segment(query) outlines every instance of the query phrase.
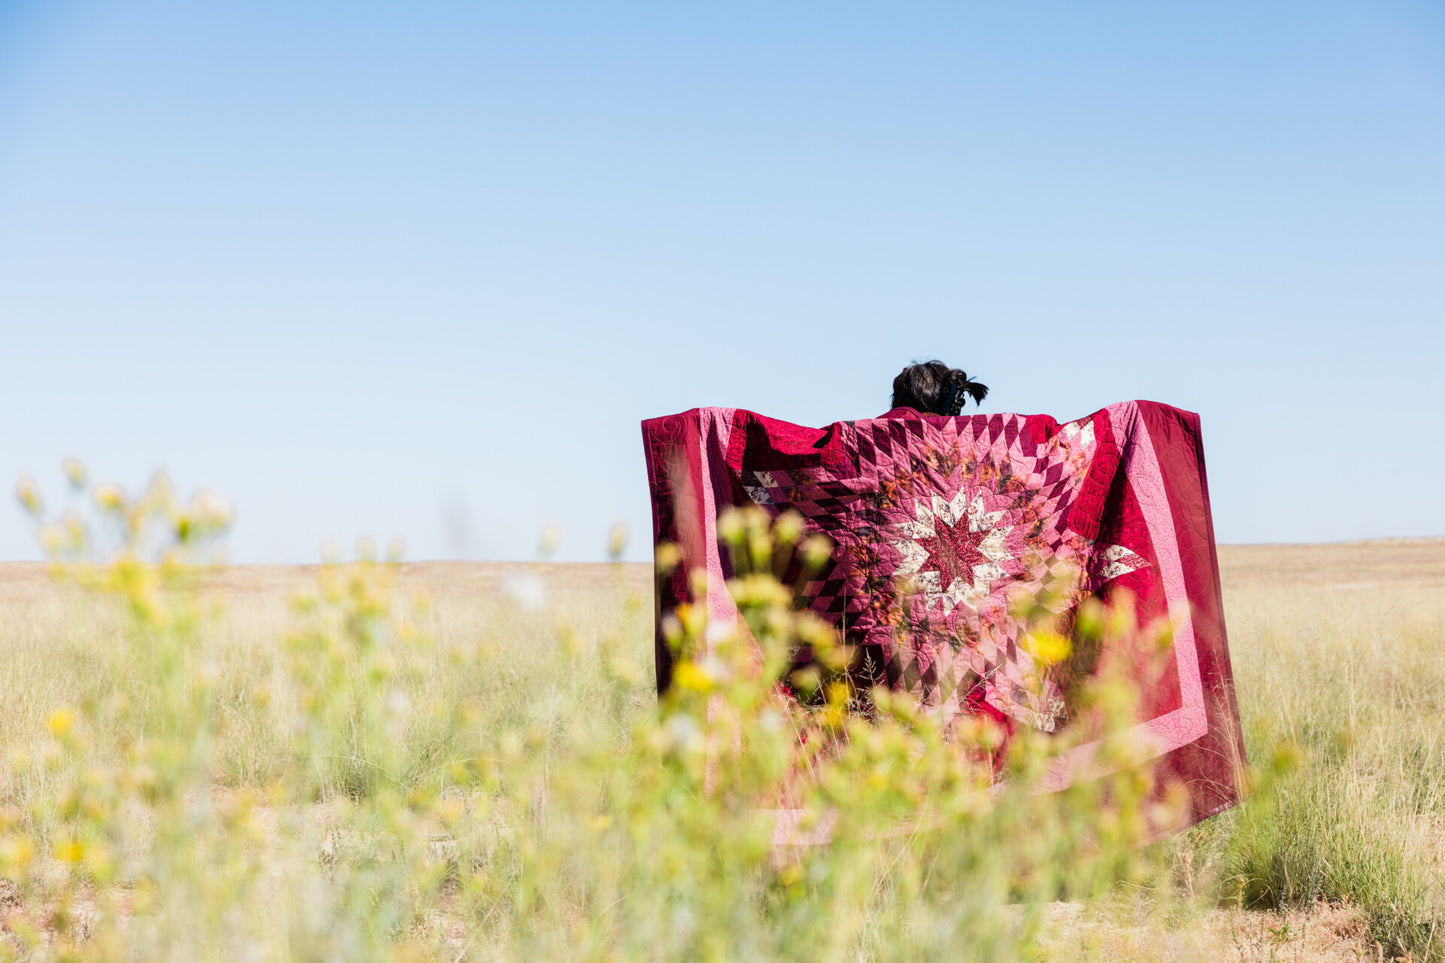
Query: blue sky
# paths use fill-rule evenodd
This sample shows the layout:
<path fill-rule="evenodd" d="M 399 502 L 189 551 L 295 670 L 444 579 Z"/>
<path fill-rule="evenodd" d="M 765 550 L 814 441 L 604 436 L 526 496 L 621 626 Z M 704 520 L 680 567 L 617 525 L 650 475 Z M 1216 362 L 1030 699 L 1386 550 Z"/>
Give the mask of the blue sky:
<path fill-rule="evenodd" d="M 404 537 L 411 558 L 529 558 L 547 521 L 563 526 L 562 558 L 599 559 L 612 522 L 631 525 L 633 558 L 647 558 L 650 524 L 638 421 L 703 404 L 745 407 L 809 425 L 880 413 L 902 364 L 937 355 L 993 387 L 984 409 L 1078 417 L 1116 400 L 1151 397 L 1202 413 L 1218 538 L 1240 543 L 1444 534 L 1441 373 L 1445 345 L 1445 7 L 1422 0 L 1197 3 L 518 3 L 0 2 L 0 482 L 30 472 L 58 492 L 62 456 L 81 455 L 96 476 L 134 487 L 165 466 L 182 489 L 216 489 L 238 506 L 230 552 L 239 561 L 316 561 L 323 543 Z M 19 508 L 0 509 L 0 559 L 37 556 Z"/>

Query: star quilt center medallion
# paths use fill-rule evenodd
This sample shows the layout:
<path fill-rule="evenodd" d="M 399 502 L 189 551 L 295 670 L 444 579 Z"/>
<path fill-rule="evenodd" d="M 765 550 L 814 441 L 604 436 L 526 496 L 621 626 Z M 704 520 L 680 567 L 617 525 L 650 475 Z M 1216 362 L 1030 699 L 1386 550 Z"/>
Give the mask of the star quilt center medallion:
<path fill-rule="evenodd" d="M 966 492 L 960 491 L 949 502 L 936 494 L 915 504 L 915 518 L 899 524 L 892 545 L 903 557 L 894 575 L 912 579 L 921 590 L 929 606 L 938 605 L 947 613 L 960 604 L 976 610 L 980 601 L 990 595 L 992 583 L 1007 575 L 1002 564 L 1013 557 L 1005 543 L 1012 526 L 1001 524 L 1004 512 L 987 510 L 982 495 L 976 495 L 970 502 Z"/>

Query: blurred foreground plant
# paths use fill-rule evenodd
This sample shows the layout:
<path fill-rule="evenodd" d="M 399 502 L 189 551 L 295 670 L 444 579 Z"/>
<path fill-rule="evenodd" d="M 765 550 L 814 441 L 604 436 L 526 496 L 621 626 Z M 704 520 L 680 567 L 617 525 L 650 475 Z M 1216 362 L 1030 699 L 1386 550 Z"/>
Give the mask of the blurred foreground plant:
<path fill-rule="evenodd" d="M 682 607 L 668 624 L 678 658 L 673 685 L 654 710 L 637 654 L 649 648 L 641 635 L 592 637 L 562 621 L 545 630 L 442 642 L 428 634 L 428 600 L 400 598 L 395 561 L 326 565 L 301 599 L 269 685 L 240 697 L 222 690 L 205 641 L 221 611 L 206 599 L 206 562 L 230 515 L 215 501 L 180 502 L 163 481 L 133 499 L 111 485 L 92 488 L 97 523 L 75 515 L 41 529 L 63 575 L 120 602 L 127 622 L 108 665 L 115 681 L 104 697 L 54 708 L 38 751 L 15 748 L 0 826 L 0 860 L 17 893 L 4 919 L 14 954 L 37 958 L 235 959 L 797 959 L 1042 958 L 1041 905 L 1155 879 L 1163 870 L 1147 848 L 1153 776 L 1136 758 L 1101 759 L 1106 775 L 1049 795 L 1040 790 L 1058 753 L 1129 718 L 1135 694 L 1127 678 L 1107 664 L 1076 692 L 1075 728 L 1053 738 L 1020 733 L 995 774 L 998 731 L 981 719 L 948 726 L 904 696 L 851 683 L 846 650 L 828 626 L 800 607 L 778 576 L 795 562 L 816 566 L 827 546 L 805 540 L 796 518 L 741 514 L 723 520 L 739 574 L 730 586 L 742 617 L 739 626 L 709 626 L 699 607 Z M 242 711 L 285 734 L 264 778 L 227 786 L 217 736 Z M 545 713 L 559 683 L 509 694 L 520 645 L 543 645 L 577 683 L 575 702 Z M 1057 663 L 1071 643 L 1039 608 L 1033 644 Z M 1133 631 L 1132 619 L 1088 609 L 1079 637 Z M 114 536 L 108 559 L 94 560 L 99 529 Z M 44 515 L 35 487 L 22 485 L 21 503 Z M 803 647 L 815 655 L 808 670 L 788 672 Z"/>

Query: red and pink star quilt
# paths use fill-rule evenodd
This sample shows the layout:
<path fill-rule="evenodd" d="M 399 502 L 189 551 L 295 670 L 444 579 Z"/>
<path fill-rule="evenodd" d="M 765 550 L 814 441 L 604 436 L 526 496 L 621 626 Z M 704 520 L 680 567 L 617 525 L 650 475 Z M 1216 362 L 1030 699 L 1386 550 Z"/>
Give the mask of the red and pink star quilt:
<path fill-rule="evenodd" d="M 683 563 L 658 582 L 657 680 L 660 691 L 670 683 L 673 654 L 662 636 L 661 617 L 690 596 L 688 572 L 704 571 L 709 620 L 730 623 L 738 617 L 725 583 L 732 572 L 716 533 L 717 518 L 729 506 L 756 505 L 775 515 L 791 509 L 835 545 L 830 565 L 799 588 L 803 599 L 867 657 L 874 683 L 909 692 L 948 720 L 962 713 L 987 713 L 1011 732 L 1024 725 L 1048 734 L 1066 727 L 1071 709 L 1066 674 L 1037 661 L 1021 638 L 1023 628 L 1012 614 L 1018 596 L 1052 587 L 1056 605 L 1068 610 L 1086 596 L 1131 596 L 1141 625 L 1168 617 L 1174 641 L 1161 667 L 1151 668 L 1133 727 L 1072 748 L 1058 758 L 1046 781 L 1050 790 L 1099 775 L 1100 748 L 1111 738 L 1149 747 L 1158 781 L 1187 788 L 1190 807 L 1177 829 L 1236 804 L 1244 755 L 1227 645 L 1198 416 L 1166 405 L 1141 401 L 1116 404 L 1064 424 L 1048 416 L 1008 414 L 944 417 L 898 409 L 878 418 L 807 428 L 739 409 L 704 408 L 642 422 L 652 498 L 655 542 L 675 544 Z"/>

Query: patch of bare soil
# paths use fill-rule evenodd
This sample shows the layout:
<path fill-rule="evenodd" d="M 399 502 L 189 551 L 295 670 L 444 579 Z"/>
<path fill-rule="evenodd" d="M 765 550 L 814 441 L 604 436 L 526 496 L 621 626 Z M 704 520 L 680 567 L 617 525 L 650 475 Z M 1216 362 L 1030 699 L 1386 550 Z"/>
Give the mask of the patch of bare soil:
<path fill-rule="evenodd" d="M 1319 963 L 1395 960 L 1370 939 L 1365 915 L 1353 907 L 1321 903 L 1309 908 L 1276 912 L 1218 909 L 1190 915 L 1176 931 L 1162 930 L 1158 922 L 1135 923 L 1125 919 L 1110 919 L 1078 903 L 1055 903 L 1046 910 L 1048 943 L 1055 948 L 1076 947 L 1078 960 L 1121 961 L 1200 961 L 1206 963 L 1251 963 L 1255 961 Z"/>

